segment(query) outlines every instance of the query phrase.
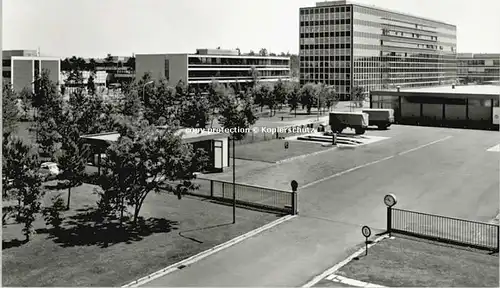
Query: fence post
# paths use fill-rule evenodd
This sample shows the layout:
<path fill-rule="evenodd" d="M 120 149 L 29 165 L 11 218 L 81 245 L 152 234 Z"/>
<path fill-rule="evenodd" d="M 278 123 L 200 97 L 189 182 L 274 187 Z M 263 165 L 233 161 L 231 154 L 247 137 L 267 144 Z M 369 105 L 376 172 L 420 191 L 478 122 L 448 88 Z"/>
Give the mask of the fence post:
<path fill-rule="evenodd" d="M 496 236 L 497 243 L 497 247 L 496 251 L 497 253 L 500 252 L 500 225 L 497 225 L 497 238 Z"/>
<path fill-rule="evenodd" d="M 298 185 L 297 181 L 293 180 L 291 181 L 292 193 L 291 192 L 292 200 L 292 215 L 298 215 L 298 204 L 297 189 Z"/>
<path fill-rule="evenodd" d="M 222 182 L 222 198 L 225 199 L 225 182 Z"/>
<path fill-rule="evenodd" d="M 213 184 L 214 186 L 213 180 L 210 180 L 210 197 L 213 198 L 214 193 L 213 189 L 214 191 L 213 187 L 214 189 Z"/>
<path fill-rule="evenodd" d="M 392 209 L 391 207 L 387 207 L 387 231 L 389 235 L 389 237 L 391 237 L 392 223 Z"/>

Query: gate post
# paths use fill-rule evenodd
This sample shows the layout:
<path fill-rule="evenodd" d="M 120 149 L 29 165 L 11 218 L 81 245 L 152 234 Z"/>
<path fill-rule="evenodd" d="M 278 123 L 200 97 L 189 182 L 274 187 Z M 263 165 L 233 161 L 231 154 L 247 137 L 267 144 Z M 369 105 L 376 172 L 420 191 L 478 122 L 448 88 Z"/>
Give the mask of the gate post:
<path fill-rule="evenodd" d="M 384 203 L 387 207 L 387 229 L 386 233 L 390 234 L 389 235 L 389 237 L 391 237 L 392 227 L 392 207 L 397 204 L 396 196 L 393 194 L 387 194 L 384 198 Z"/>
<path fill-rule="evenodd" d="M 298 185 L 297 181 L 293 180 L 291 181 L 292 193 L 291 192 L 292 200 L 292 215 L 298 215 L 298 204 L 297 189 Z"/>
<path fill-rule="evenodd" d="M 387 207 L 387 232 L 389 233 L 389 237 L 391 237 L 392 223 L 392 207 Z"/>

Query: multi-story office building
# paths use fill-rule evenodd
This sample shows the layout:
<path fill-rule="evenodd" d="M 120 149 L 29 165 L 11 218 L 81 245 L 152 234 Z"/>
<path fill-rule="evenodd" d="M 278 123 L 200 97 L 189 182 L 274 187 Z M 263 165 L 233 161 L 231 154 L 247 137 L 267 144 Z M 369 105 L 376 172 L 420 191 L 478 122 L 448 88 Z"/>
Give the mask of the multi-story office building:
<path fill-rule="evenodd" d="M 457 71 L 459 80 L 466 83 L 471 82 L 484 83 L 487 82 L 496 82 L 500 81 L 500 54 L 484 54 L 462 53 L 457 53 Z"/>
<path fill-rule="evenodd" d="M 300 83 L 321 82 L 334 86 L 342 99 L 347 100 L 354 86 L 364 87 L 366 92 L 399 86 L 404 87 L 429 86 L 450 83 L 456 79 L 456 26 L 437 21 L 379 8 L 342 1 L 316 3 L 315 7 L 300 8 Z"/>
<path fill-rule="evenodd" d="M 139 78 L 143 77 L 145 73 L 150 73 L 153 79 L 167 79 L 169 85 L 175 85 L 181 80 L 189 85 L 194 85 L 201 88 L 216 80 L 220 83 L 245 83 L 253 81 L 255 75 L 258 75 L 259 81 L 270 82 L 280 79 L 285 80 L 290 80 L 290 58 L 278 56 L 258 56 L 240 55 L 238 51 L 215 49 L 197 49 L 196 54 L 136 54 L 136 77 Z"/>
<path fill-rule="evenodd" d="M 60 59 L 55 57 L 46 57 L 38 56 L 38 52 L 34 50 L 11 50 L 2 52 L 2 67 L 3 81 L 11 84 L 14 90 L 20 92 L 25 88 L 34 89 L 34 80 L 41 74 L 43 69 L 48 70 L 50 79 L 59 85 L 61 79 L 60 68 Z"/>

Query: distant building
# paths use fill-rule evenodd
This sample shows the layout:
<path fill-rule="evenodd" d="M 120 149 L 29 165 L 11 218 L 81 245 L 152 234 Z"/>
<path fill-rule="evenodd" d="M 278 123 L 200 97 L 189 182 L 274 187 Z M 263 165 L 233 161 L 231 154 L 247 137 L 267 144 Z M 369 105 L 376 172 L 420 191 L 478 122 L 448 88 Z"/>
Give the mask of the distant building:
<path fill-rule="evenodd" d="M 492 82 L 496 82 L 500 81 L 500 54 L 484 54 L 462 53 L 458 53 L 457 56 L 457 76 L 461 82 L 474 82 L 479 83 Z"/>
<path fill-rule="evenodd" d="M 254 77 L 258 75 L 259 82 L 274 82 L 280 80 L 290 80 L 290 57 L 278 56 L 258 56 L 240 55 L 237 50 L 205 49 L 197 49 L 196 54 L 136 54 L 136 78 L 142 78 L 146 73 L 150 73 L 153 79 L 167 79 L 170 85 L 176 85 L 180 80 L 190 85 L 196 85 L 199 87 L 204 87 L 215 79 L 220 83 L 239 83 L 243 84 L 253 81 Z"/>
<path fill-rule="evenodd" d="M 343 1 L 333 1 L 329 2 L 318 2 L 315 7 L 305 7 L 299 9 L 300 19 L 300 83 L 319 82 L 334 86 L 342 100 L 347 100 L 354 86 L 364 87 L 366 92 L 399 86 L 406 87 L 429 86 L 450 83 L 456 79 L 456 26 L 442 22 L 380 8 Z"/>
<path fill-rule="evenodd" d="M 3 51 L 2 56 L 2 73 L 4 82 L 10 83 L 15 91 L 21 91 L 25 88 L 33 90 L 34 88 L 34 81 L 41 73 L 43 69 L 47 69 L 49 72 L 49 78 L 54 82 L 59 84 L 61 79 L 60 68 L 60 59 L 56 57 L 52 57 L 38 56 L 37 50 L 11 50 L 7 51 Z"/>

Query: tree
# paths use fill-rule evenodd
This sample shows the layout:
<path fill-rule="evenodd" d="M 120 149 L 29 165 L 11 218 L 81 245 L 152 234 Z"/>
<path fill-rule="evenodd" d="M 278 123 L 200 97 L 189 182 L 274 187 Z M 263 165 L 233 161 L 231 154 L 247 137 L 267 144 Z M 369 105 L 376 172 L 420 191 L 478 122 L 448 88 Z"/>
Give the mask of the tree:
<path fill-rule="evenodd" d="M 231 136 L 233 140 L 241 140 L 245 137 L 247 129 L 253 125 L 254 125 L 258 118 L 254 114 L 253 108 L 252 98 L 248 97 L 249 100 L 245 101 L 235 96 L 234 93 L 227 93 L 221 102 L 221 106 L 219 114 L 219 122 L 225 129 L 229 129 L 231 131 Z"/>
<path fill-rule="evenodd" d="M 117 201 L 133 208 L 133 223 L 136 224 L 143 203 L 149 193 L 153 191 L 157 193 L 161 192 L 160 187 L 176 193 L 180 199 L 183 193 L 194 186 L 191 180 L 195 177 L 193 173 L 199 171 L 206 158 L 200 150 L 194 152 L 191 145 L 183 144 L 180 135 L 175 135 L 175 131 L 170 129 L 159 130 L 152 126 L 148 126 L 143 123 L 136 125 L 129 122 L 124 129 L 128 131 L 108 148 L 106 154 L 105 166 L 111 173 L 106 175 L 103 187 L 104 195 L 111 195 L 111 198 L 122 198 Z"/>
<path fill-rule="evenodd" d="M 262 56 L 267 56 L 268 54 L 268 52 L 266 48 L 261 48 L 259 52 L 259 55 Z"/>
<path fill-rule="evenodd" d="M 363 102 L 365 101 L 366 97 L 365 90 L 363 86 L 354 86 L 351 92 L 351 101 L 354 101 L 356 107 L 363 107 Z"/>
<path fill-rule="evenodd" d="M 130 70 L 135 71 L 135 57 L 129 57 L 126 62 L 125 65 L 126 68 L 127 66 Z"/>
<path fill-rule="evenodd" d="M 4 84 L 3 88 L 2 97 L 2 116 L 3 134 L 5 138 L 17 129 L 18 123 L 20 119 L 20 115 L 18 105 L 18 98 L 15 92 L 12 88 L 10 84 Z"/>
<path fill-rule="evenodd" d="M 56 233 L 60 231 L 60 227 L 63 221 L 63 216 L 62 218 L 61 212 L 65 210 L 64 200 L 62 199 L 60 194 L 59 194 L 51 198 L 52 205 L 49 207 L 44 208 L 42 212 L 46 223 L 46 225 L 50 225 L 55 229 Z"/>
<path fill-rule="evenodd" d="M 35 219 L 35 214 L 40 211 L 40 202 L 44 193 L 41 187 L 42 178 L 38 172 L 39 166 L 38 154 L 32 149 L 32 146 L 25 143 L 19 138 L 15 136 L 11 136 L 3 141 L 2 165 L 3 189 L 2 198 L 5 200 L 13 198 L 19 200 L 16 208 L 18 221 L 24 224 L 23 231 L 28 242 L 32 229 L 32 224 Z"/>
<path fill-rule="evenodd" d="M 300 95 L 301 97 L 300 90 L 300 86 L 297 84 L 299 83 L 291 83 L 290 91 L 288 95 L 287 102 L 290 108 L 290 111 L 295 111 L 295 118 L 296 116 L 296 111 L 300 103 Z"/>
<path fill-rule="evenodd" d="M 299 59 L 298 55 L 293 54 L 293 55 L 288 54 L 287 56 L 291 57 L 290 58 L 290 67 L 291 77 L 297 78 L 298 76 L 299 78 Z"/>
<path fill-rule="evenodd" d="M 94 58 L 90 58 L 89 60 L 88 69 L 91 73 L 95 73 L 97 69 L 97 63 Z"/>
<path fill-rule="evenodd" d="M 88 79 L 87 85 L 87 89 L 88 91 L 91 95 L 95 95 L 96 89 L 95 83 L 94 82 L 94 78 L 92 74 L 91 74 Z"/>
<path fill-rule="evenodd" d="M 303 107 L 306 107 L 308 115 L 309 114 L 311 113 L 311 109 L 314 103 L 318 96 L 318 87 L 316 84 L 312 83 L 306 83 L 300 90 L 300 101 Z"/>
<path fill-rule="evenodd" d="M 255 103 L 256 104 L 260 106 L 262 113 L 263 108 L 266 104 L 270 103 L 271 96 L 273 92 L 273 88 L 271 84 L 266 82 L 262 82 L 264 83 L 259 83 L 253 90 L 254 99 Z"/>
<path fill-rule="evenodd" d="M 180 123 L 182 127 L 197 128 L 205 128 L 209 120 L 210 116 L 210 104 L 207 96 L 204 95 L 200 92 L 194 94 L 184 98 L 181 104 L 180 113 L 181 117 L 179 117 Z"/>
<path fill-rule="evenodd" d="M 330 85 L 327 85 L 323 91 L 324 95 L 325 105 L 329 111 L 333 106 L 334 109 L 337 104 L 339 100 L 338 94 L 337 93 L 334 87 Z"/>
<path fill-rule="evenodd" d="M 139 89 L 135 89 L 131 88 L 133 89 L 127 89 L 127 92 L 125 92 L 124 99 L 121 101 L 120 106 L 120 113 L 126 116 L 131 116 L 137 119 L 141 117 L 144 109 L 142 98 L 142 94 L 137 90 Z"/>
<path fill-rule="evenodd" d="M 255 52 L 253 50 L 250 50 L 249 54 L 248 52 L 248 56 L 255 56 Z"/>
<path fill-rule="evenodd" d="M 290 82 L 284 82 L 280 79 L 279 79 L 274 86 L 274 87 L 273 91 L 276 102 L 279 106 L 280 111 L 281 110 L 283 105 L 286 103 L 287 97 L 291 90 L 291 87 Z"/>
<path fill-rule="evenodd" d="M 75 125 L 76 124 L 70 123 L 65 131 L 62 143 L 62 155 L 58 158 L 58 162 L 62 170 L 62 177 L 67 181 L 68 193 L 68 197 L 66 209 L 70 210 L 71 189 L 82 184 L 85 176 L 86 157 L 87 153 L 86 149 L 87 148 L 78 143 L 80 134 Z"/>
<path fill-rule="evenodd" d="M 38 110 L 37 116 L 38 140 L 44 153 L 52 156 L 57 149 L 56 145 L 60 142 L 61 138 L 60 129 L 64 121 L 63 114 L 63 101 L 61 96 L 57 90 L 56 84 L 49 79 L 49 75 L 47 70 L 43 70 L 41 76 L 35 81 L 38 87 L 36 95 Z"/>
<path fill-rule="evenodd" d="M 250 75 L 252 79 L 251 84 L 252 89 L 253 87 L 254 89 L 259 82 L 260 73 L 259 72 L 255 66 L 251 66 L 250 71 Z"/>

